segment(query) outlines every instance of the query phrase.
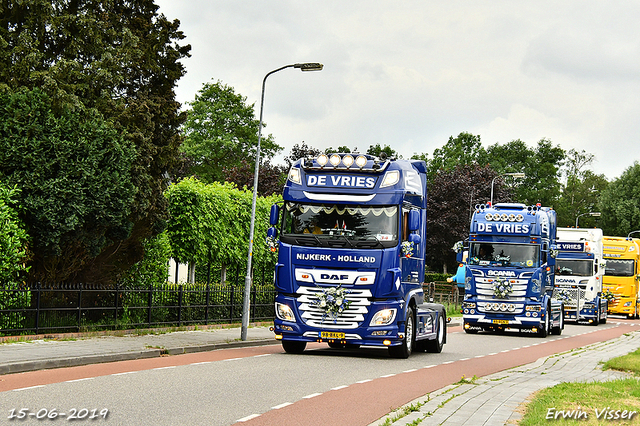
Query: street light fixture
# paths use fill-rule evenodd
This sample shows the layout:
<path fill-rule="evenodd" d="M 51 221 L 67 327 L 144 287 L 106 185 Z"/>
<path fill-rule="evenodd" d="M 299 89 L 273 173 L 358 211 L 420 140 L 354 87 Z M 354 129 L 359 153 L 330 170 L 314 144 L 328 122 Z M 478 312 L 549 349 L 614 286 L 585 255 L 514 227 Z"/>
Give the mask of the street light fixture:
<path fill-rule="evenodd" d="M 253 193 L 251 219 L 250 223 L 249 242 L 247 269 L 245 280 L 245 284 L 243 310 L 241 332 L 241 340 L 244 341 L 247 339 L 247 332 L 249 320 L 250 290 L 251 284 L 251 278 L 252 256 L 257 196 L 258 179 L 260 155 L 261 134 L 263 118 L 263 111 L 265 87 L 266 80 L 270 75 L 287 68 L 297 68 L 303 71 L 319 71 L 323 69 L 323 64 L 317 63 L 298 63 L 284 66 L 267 73 L 263 80 L 260 109 L 259 125 L 258 142 L 256 150 Z"/>
<path fill-rule="evenodd" d="M 513 173 L 504 173 L 495 177 L 492 179 L 491 188 L 491 194 L 490 203 L 492 207 L 493 205 L 494 182 L 498 177 L 507 176 L 511 176 L 515 178 L 523 178 L 526 176 L 525 173 L 520 172 L 517 172 Z"/>
<path fill-rule="evenodd" d="M 631 240 L 631 234 L 638 233 L 640 232 L 640 230 L 635 230 L 637 231 L 633 231 L 628 234 L 627 239 L 627 240 Z"/>
<path fill-rule="evenodd" d="M 602 213 L 598 212 L 587 212 L 589 213 L 584 213 L 577 216 L 576 218 L 576 222 L 575 227 L 578 228 L 578 219 L 582 216 L 588 215 L 594 217 L 600 217 Z"/>

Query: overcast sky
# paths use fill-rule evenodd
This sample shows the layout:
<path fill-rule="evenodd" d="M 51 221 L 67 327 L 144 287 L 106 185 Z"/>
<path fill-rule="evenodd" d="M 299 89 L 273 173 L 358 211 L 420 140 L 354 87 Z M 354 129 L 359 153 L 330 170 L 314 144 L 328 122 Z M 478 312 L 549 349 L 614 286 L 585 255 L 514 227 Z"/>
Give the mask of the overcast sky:
<path fill-rule="evenodd" d="M 264 108 L 265 133 L 271 133 L 287 155 L 294 144 L 304 142 L 315 148 L 346 146 L 364 152 L 371 144 L 389 145 L 407 159 L 416 152 L 429 154 L 463 131 L 480 135 L 484 146 L 520 139 L 533 147 L 543 137 L 566 149 L 584 150 L 596 156 L 592 169 L 612 180 L 640 158 L 640 1 L 480 1 L 276 0 L 156 0 L 168 20 L 179 19 L 186 38 L 182 43 L 192 45 L 192 57 L 183 61 L 188 74 L 179 81 L 176 98 L 183 103 L 193 100 L 204 83 L 219 80 L 245 97 L 259 115 L 262 80 L 268 72 L 285 65 L 303 62 L 323 62 L 324 71 L 303 73 L 296 69 L 286 69 L 267 78 Z"/>

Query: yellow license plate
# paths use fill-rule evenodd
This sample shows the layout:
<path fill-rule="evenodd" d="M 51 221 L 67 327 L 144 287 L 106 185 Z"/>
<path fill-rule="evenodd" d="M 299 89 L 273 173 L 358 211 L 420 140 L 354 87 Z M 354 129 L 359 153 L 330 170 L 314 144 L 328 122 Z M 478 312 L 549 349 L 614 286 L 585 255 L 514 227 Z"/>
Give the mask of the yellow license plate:
<path fill-rule="evenodd" d="M 492 323 L 495 324 L 509 324 L 509 321 L 507 320 L 492 320 Z"/>
<path fill-rule="evenodd" d="M 345 337 L 345 333 L 343 332 L 337 332 L 321 331 L 318 336 L 322 339 L 344 339 Z"/>

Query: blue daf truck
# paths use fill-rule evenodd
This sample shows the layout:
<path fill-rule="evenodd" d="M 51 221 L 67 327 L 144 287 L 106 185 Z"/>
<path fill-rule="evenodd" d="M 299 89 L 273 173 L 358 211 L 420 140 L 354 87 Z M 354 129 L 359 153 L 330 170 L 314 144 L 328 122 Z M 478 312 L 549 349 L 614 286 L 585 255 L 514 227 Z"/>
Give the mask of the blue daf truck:
<path fill-rule="evenodd" d="M 561 334 L 564 327 L 563 304 L 552 297 L 554 288 L 556 245 L 556 214 L 554 210 L 538 205 L 530 206 L 514 203 L 503 203 L 494 205 L 477 205 L 471 221 L 470 229 L 464 300 L 462 305 L 464 328 L 467 333 L 476 333 L 480 331 L 502 331 L 509 329 L 535 333 L 542 337 L 552 334 Z"/>
<path fill-rule="evenodd" d="M 278 260 L 275 268 L 276 314 L 273 331 L 287 353 L 302 353 L 308 342 L 325 342 L 332 348 L 355 348 L 362 345 L 387 347 L 390 357 L 407 358 L 414 351 L 440 352 L 446 340 L 446 313 L 443 305 L 425 303 L 423 289 L 426 241 L 426 164 L 422 161 L 413 161 L 356 154 L 335 153 L 297 160 L 290 169 L 283 193 L 283 203 L 272 206 L 267 241 L 273 251 L 278 251 Z"/>

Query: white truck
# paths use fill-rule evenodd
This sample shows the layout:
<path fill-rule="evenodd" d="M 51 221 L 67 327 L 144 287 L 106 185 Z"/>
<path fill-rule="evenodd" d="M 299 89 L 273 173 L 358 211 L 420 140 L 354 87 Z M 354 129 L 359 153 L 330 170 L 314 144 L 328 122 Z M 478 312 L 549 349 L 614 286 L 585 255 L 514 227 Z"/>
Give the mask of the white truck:
<path fill-rule="evenodd" d="M 556 247 L 558 251 L 556 259 L 556 267 L 553 297 L 559 300 L 563 301 L 566 320 L 596 325 L 607 322 L 607 299 L 602 297 L 603 285 L 603 279 L 606 263 L 603 258 L 603 231 L 598 228 L 566 228 L 558 227 Z"/>

